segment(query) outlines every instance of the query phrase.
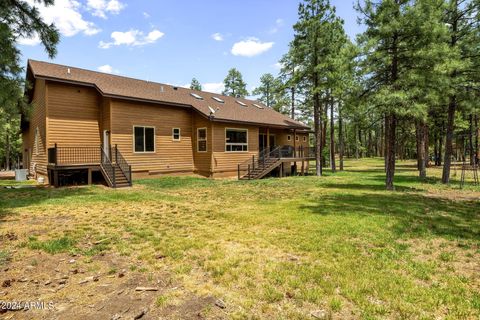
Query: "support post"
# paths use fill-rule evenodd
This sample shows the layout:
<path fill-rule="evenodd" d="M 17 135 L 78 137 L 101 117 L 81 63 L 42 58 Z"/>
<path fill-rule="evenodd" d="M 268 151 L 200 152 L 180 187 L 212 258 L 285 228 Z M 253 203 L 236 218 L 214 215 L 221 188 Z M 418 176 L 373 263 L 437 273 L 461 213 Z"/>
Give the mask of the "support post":
<path fill-rule="evenodd" d="M 238 164 L 238 180 L 240 180 L 240 164 Z"/>
<path fill-rule="evenodd" d="M 57 166 L 58 162 L 58 154 L 57 143 L 55 143 L 54 146 L 55 150 L 54 148 L 55 152 L 55 159 L 54 163 L 55 161 L 55 166 Z"/>
<path fill-rule="evenodd" d="M 92 183 L 92 169 L 90 168 L 88 168 L 88 175 L 87 179 L 88 185 L 91 185 Z"/>
<path fill-rule="evenodd" d="M 130 164 L 129 167 L 129 184 L 131 187 L 133 183 L 132 182 L 132 168 Z"/>

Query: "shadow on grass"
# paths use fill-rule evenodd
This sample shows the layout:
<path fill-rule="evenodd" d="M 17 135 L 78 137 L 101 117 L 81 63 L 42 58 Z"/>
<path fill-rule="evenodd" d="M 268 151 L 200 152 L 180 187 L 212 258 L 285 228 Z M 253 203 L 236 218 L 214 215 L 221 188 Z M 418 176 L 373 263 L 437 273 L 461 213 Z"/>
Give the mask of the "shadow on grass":
<path fill-rule="evenodd" d="M 444 199 L 430 198 L 422 195 L 395 193 L 366 193 L 357 195 L 347 194 L 334 194 L 322 197 L 317 204 L 303 206 L 302 209 L 309 211 L 314 214 L 325 215 L 357 215 L 372 216 L 379 215 L 393 218 L 393 231 L 398 237 L 423 236 L 434 235 L 459 239 L 480 240 L 480 201 L 468 201 L 457 202 Z"/>
<path fill-rule="evenodd" d="M 11 214 L 13 209 L 42 204 L 52 202 L 50 203 L 55 203 L 69 201 L 78 201 L 80 206 L 82 203 L 81 199 L 85 200 L 85 197 L 92 196 L 96 194 L 92 188 L 93 187 L 84 187 L 62 188 L 57 189 L 50 187 L 43 188 L 34 188 L 6 189 L 4 188 L 0 189 L 0 223 L 6 215 Z"/>

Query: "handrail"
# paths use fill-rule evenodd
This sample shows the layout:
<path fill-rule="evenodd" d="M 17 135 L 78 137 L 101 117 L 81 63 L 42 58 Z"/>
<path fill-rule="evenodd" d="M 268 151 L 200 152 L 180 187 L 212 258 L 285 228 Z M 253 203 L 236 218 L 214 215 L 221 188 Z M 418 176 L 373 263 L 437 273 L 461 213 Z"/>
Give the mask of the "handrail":
<path fill-rule="evenodd" d="M 259 170 L 263 171 L 270 168 L 273 165 L 271 160 L 274 159 L 278 160 L 282 159 L 309 158 L 314 158 L 315 152 L 314 153 L 315 148 L 309 147 L 300 146 L 296 147 L 288 145 L 278 146 L 271 150 L 267 148 L 260 152 L 259 152 L 258 156 L 253 156 L 238 165 L 237 172 L 238 170 L 238 179 L 245 178 L 250 179 L 252 172 L 258 173 Z"/>
<path fill-rule="evenodd" d="M 117 145 L 116 144 L 112 151 L 113 156 L 114 154 L 115 163 L 120 169 L 128 181 L 128 182 L 130 186 L 132 185 L 131 172 L 131 167 L 125 159 L 118 149 Z"/>
<path fill-rule="evenodd" d="M 100 164 L 110 182 L 114 188 L 116 187 L 115 174 L 115 167 L 112 163 L 108 154 L 107 154 L 105 149 L 101 145 L 100 150 L 101 148 L 101 164 Z"/>

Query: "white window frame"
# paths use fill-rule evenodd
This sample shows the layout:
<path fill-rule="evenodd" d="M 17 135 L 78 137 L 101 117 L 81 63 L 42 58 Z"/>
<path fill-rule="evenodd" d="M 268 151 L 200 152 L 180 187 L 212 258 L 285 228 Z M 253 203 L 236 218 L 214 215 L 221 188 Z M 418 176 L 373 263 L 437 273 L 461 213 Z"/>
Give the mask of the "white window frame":
<path fill-rule="evenodd" d="M 207 127 L 200 127 L 202 128 L 197 128 L 197 152 L 200 153 L 204 153 L 208 152 L 208 131 Z M 204 151 L 200 151 L 199 146 L 200 146 L 199 142 L 201 141 L 205 141 L 205 149 Z M 200 139 L 199 131 L 201 130 L 205 130 L 205 137 L 204 139 Z"/>
<path fill-rule="evenodd" d="M 153 126 L 137 125 L 133 125 L 132 132 L 132 145 L 133 153 L 138 154 L 151 154 L 156 153 L 156 128 Z M 153 130 L 153 143 L 154 149 L 153 151 L 136 151 L 135 148 L 135 128 L 143 128 L 144 130 L 144 137 L 145 137 L 145 128 L 152 128 Z M 146 139 L 144 138 L 144 150 L 146 149 Z"/>
<path fill-rule="evenodd" d="M 176 142 L 181 141 L 181 128 L 175 127 L 177 128 L 172 128 L 172 141 Z M 175 133 L 174 135 L 175 130 L 178 130 L 178 139 L 175 138 Z"/>
<path fill-rule="evenodd" d="M 225 128 L 225 152 L 232 153 L 247 153 L 249 148 L 249 136 L 248 129 L 244 128 Z M 246 132 L 246 143 L 228 143 L 227 140 L 227 131 L 239 131 Z M 246 145 L 246 150 L 238 151 L 227 151 L 227 145 Z"/>

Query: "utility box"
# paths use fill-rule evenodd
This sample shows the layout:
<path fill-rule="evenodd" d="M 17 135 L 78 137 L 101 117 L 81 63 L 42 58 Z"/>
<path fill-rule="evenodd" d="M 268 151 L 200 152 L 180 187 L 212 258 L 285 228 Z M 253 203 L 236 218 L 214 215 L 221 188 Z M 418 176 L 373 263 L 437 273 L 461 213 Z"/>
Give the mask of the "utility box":
<path fill-rule="evenodd" d="M 27 169 L 16 169 L 15 172 L 15 180 L 18 181 L 26 181 L 27 179 Z"/>

